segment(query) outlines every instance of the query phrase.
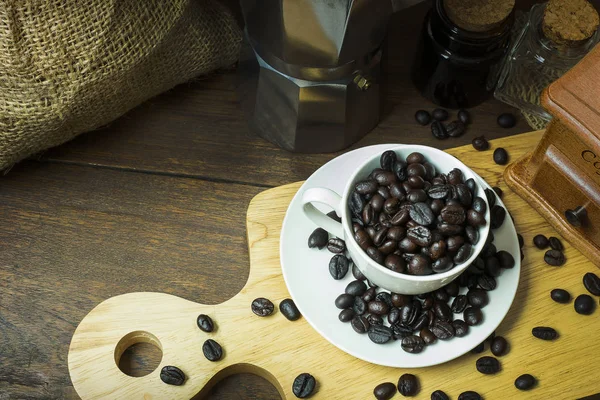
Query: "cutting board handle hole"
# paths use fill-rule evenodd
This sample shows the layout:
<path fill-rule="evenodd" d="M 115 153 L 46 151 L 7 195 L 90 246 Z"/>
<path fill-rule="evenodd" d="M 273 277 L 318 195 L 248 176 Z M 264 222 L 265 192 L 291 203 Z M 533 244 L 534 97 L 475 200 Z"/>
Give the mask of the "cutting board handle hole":
<path fill-rule="evenodd" d="M 153 334 L 143 331 L 134 331 L 124 336 L 118 343 L 115 348 L 115 362 L 119 369 L 128 376 L 137 377 L 145 376 L 153 372 L 159 366 L 162 359 L 162 346 L 159 340 Z"/>

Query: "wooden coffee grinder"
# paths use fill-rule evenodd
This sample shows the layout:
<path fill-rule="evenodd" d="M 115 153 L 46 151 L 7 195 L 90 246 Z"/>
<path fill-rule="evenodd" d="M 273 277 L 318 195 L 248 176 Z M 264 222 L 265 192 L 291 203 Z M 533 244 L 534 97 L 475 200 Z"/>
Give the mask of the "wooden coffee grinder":
<path fill-rule="evenodd" d="M 543 95 L 542 105 L 554 116 L 536 149 L 511 165 L 505 171 L 505 179 L 508 185 L 548 220 L 561 235 L 600 268 L 600 46 L 596 46 L 586 57 L 566 74 L 547 88 Z"/>

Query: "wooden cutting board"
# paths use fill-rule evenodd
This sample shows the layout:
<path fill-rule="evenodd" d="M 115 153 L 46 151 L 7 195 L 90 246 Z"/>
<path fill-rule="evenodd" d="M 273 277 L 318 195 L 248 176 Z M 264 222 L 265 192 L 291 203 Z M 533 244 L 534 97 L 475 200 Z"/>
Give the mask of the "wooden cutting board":
<path fill-rule="evenodd" d="M 584 256 L 565 242 L 567 262 L 563 267 L 549 267 L 543 261 L 543 252 L 533 247 L 532 239 L 535 234 L 556 235 L 550 226 L 524 201 L 508 189 L 502 179 L 503 168 L 492 162 L 492 148 L 505 147 L 513 160 L 530 151 L 541 136 L 539 131 L 494 141 L 490 151 L 477 152 L 470 146 L 449 150 L 494 186 L 499 186 L 504 192 L 503 200 L 514 217 L 517 229 L 525 239 L 525 256 L 518 293 L 509 313 L 496 332 L 507 338 L 511 348 L 509 354 L 501 357 L 502 371 L 494 376 L 482 375 L 475 370 L 475 360 L 483 355 L 490 355 L 489 349 L 479 355 L 469 353 L 446 364 L 420 369 L 398 369 L 373 365 L 350 356 L 326 341 L 303 319 L 291 323 L 278 311 L 266 318 L 256 317 L 249 306 L 254 298 L 267 297 L 277 305 L 289 295 L 281 273 L 278 253 L 280 230 L 287 207 L 302 182 L 267 190 L 253 199 L 247 212 L 247 231 L 251 266 L 247 284 L 237 296 L 219 305 L 203 305 L 162 293 L 132 293 L 111 298 L 98 305 L 82 321 L 75 332 L 70 347 L 68 363 L 73 385 L 82 399 L 188 399 L 198 394 L 202 397 L 214 383 L 228 375 L 243 372 L 251 372 L 266 378 L 278 389 L 283 399 L 295 399 L 291 391 L 292 382 L 299 373 L 308 372 L 317 378 L 318 390 L 314 399 L 370 399 L 375 385 L 388 381 L 396 383 L 401 374 L 408 372 L 418 375 L 422 387 L 418 399 L 428 399 L 433 390 L 442 389 L 455 400 L 462 391 L 475 390 L 488 399 L 574 399 L 600 392 L 600 374 L 596 365 L 600 352 L 600 309 L 589 316 L 576 315 L 572 302 L 566 306 L 555 303 L 549 297 L 550 290 L 557 287 L 567 289 L 574 297 L 585 292 L 581 278 L 587 271 L 600 272 Z M 119 370 L 117 363 L 122 351 L 132 344 L 140 341 L 153 343 L 162 350 L 163 356 L 158 369 L 143 377 L 129 377 Z M 167 386 L 158 377 L 164 365 L 175 365 L 185 372 L 187 380 L 183 386 Z M 221 361 L 211 363 L 202 355 L 202 343 L 210 337 L 223 346 L 225 354 Z M 553 342 L 545 342 L 531 336 L 533 326 L 553 326 L 560 332 L 560 338 Z M 514 380 L 524 372 L 538 377 L 539 385 L 531 392 L 520 392 L 514 386 Z M 199 331 L 195 318 L 201 313 L 209 314 L 219 328 L 210 334 Z"/>

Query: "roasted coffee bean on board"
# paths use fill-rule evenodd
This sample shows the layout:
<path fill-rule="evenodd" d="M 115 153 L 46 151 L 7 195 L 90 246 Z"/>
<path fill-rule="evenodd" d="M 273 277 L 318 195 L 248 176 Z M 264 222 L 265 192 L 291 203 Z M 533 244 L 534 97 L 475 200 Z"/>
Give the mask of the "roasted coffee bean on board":
<path fill-rule="evenodd" d="M 415 375 L 406 373 L 400 376 L 398 383 L 398 390 L 400 394 L 406 397 L 411 397 L 415 396 L 419 393 L 420 387 L 419 381 Z"/>
<path fill-rule="evenodd" d="M 257 298 L 252 302 L 251 307 L 253 313 L 259 316 L 264 317 L 268 316 L 272 314 L 274 310 L 274 304 L 269 300 L 265 298 Z"/>
<path fill-rule="evenodd" d="M 454 121 L 450 122 L 452 123 L 447 124 L 446 128 L 447 134 L 451 137 L 459 137 L 463 135 L 465 131 L 466 128 L 464 123 L 458 120 Z"/>
<path fill-rule="evenodd" d="M 395 384 L 391 382 L 386 382 L 378 385 L 374 388 L 373 394 L 377 400 L 390 400 L 396 393 L 397 389 Z"/>
<path fill-rule="evenodd" d="M 562 242 L 556 237 L 550 237 L 549 240 L 549 244 L 551 248 L 555 250 L 562 251 L 564 248 Z"/>
<path fill-rule="evenodd" d="M 503 113 L 498 116 L 497 121 L 498 125 L 503 128 L 511 128 L 515 126 L 517 121 L 515 116 L 511 113 Z"/>
<path fill-rule="evenodd" d="M 561 251 L 551 249 L 553 250 L 548 250 L 544 255 L 544 260 L 548 265 L 555 266 L 561 266 L 565 264 L 566 259 L 564 255 Z"/>
<path fill-rule="evenodd" d="M 534 245 L 539 249 L 541 250 L 546 249 L 549 245 L 549 241 L 547 237 L 542 234 L 537 234 L 539 235 L 534 236 L 533 241 Z"/>
<path fill-rule="evenodd" d="M 480 373 L 489 375 L 490 374 L 495 374 L 499 372 L 501 367 L 499 362 L 496 358 L 488 356 L 480 357 L 476 362 L 476 368 Z"/>
<path fill-rule="evenodd" d="M 415 114 L 415 119 L 417 123 L 423 126 L 424 126 L 428 125 L 431 121 L 431 117 L 430 113 L 424 110 L 418 110 Z"/>
<path fill-rule="evenodd" d="M 450 399 L 446 393 L 441 390 L 437 390 L 431 393 L 431 400 L 450 400 Z"/>
<path fill-rule="evenodd" d="M 457 118 L 464 124 L 467 125 L 471 122 L 470 119 L 470 113 L 466 110 L 461 108 L 457 114 Z"/>
<path fill-rule="evenodd" d="M 199 328 L 200 329 L 205 332 L 212 332 L 214 329 L 214 324 L 212 320 L 209 316 L 204 314 L 200 314 L 197 318 L 197 324 Z"/>
<path fill-rule="evenodd" d="M 161 369 L 160 376 L 161 380 L 165 383 L 171 385 L 179 386 L 184 384 L 186 378 L 184 373 L 178 368 L 174 366 L 166 366 Z"/>
<path fill-rule="evenodd" d="M 293 321 L 298 320 L 301 316 L 300 312 L 292 299 L 285 299 L 280 302 L 279 307 L 280 311 L 288 320 Z"/>
<path fill-rule="evenodd" d="M 223 355 L 223 350 L 219 343 L 212 339 L 208 339 L 203 343 L 202 350 L 205 357 L 210 361 L 217 361 L 221 359 Z"/>
<path fill-rule="evenodd" d="M 467 391 L 460 393 L 458 397 L 458 400 L 482 400 L 482 398 L 477 392 L 473 391 Z"/>
<path fill-rule="evenodd" d="M 433 110 L 432 115 L 435 120 L 440 121 L 445 121 L 448 119 L 449 115 L 448 111 L 444 109 L 438 108 L 437 108 Z"/>
<path fill-rule="evenodd" d="M 443 123 L 439 121 L 434 121 L 431 125 L 431 129 L 432 135 L 436 138 L 440 140 L 447 139 L 449 136 L 446 131 L 446 129 Z"/>
<path fill-rule="evenodd" d="M 596 303 L 592 297 L 586 294 L 581 294 L 575 299 L 574 304 L 574 308 L 577 313 L 583 315 L 588 315 L 592 314 L 595 308 Z"/>
<path fill-rule="evenodd" d="M 524 374 L 520 376 L 515 380 L 514 384 L 517 389 L 522 390 L 529 390 L 533 388 L 536 384 L 537 382 L 536 378 L 529 374 Z"/>
<path fill-rule="evenodd" d="M 493 355 L 498 356 L 506 355 L 508 347 L 508 343 L 504 337 L 500 336 L 496 336 L 492 340 L 490 344 L 490 349 Z"/>
<path fill-rule="evenodd" d="M 559 335 L 557 331 L 553 328 L 549 327 L 543 327 L 539 326 L 541 327 L 534 327 L 532 330 L 532 335 L 537 338 L 544 340 L 552 340 L 556 339 Z"/>
<path fill-rule="evenodd" d="M 600 296 L 600 277 L 594 273 L 590 272 L 587 272 L 583 277 L 583 283 L 584 287 L 588 290 L 589 293 L 596 296 Z"/>
<path fill-rule="evenodd" d="M 506 165 L 508 162 L 509 156 L 507 152 L 504 148 L 496 148 L 493 154 L 493 159 L 496 164 L 501 165 Z"/>
<path fill-rule="evenodd" d="M 553 289 L 550 294 L 552 300 L 556 301 L 554 302 L 565 304 L 570 302 L 571 298 L 571 296 L 569 292 L 563 289 Z"/>
<path fill-rule="evenodd" d="M 292 387 L 292 391 L 294 395 L 298 398 L 307 398 L 312 395 L 316 385 L 316 380 L 311 374 L 307 373 L 302 373 L 295 378 Z"/>

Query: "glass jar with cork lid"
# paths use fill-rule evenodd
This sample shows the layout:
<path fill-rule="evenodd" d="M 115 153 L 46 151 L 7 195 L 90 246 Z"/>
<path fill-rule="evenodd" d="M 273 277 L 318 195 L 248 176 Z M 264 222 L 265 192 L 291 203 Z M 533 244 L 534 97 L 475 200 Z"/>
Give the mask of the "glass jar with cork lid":
<path fill-rule="evenodd" d="M 599 19 L 597 11 L 587 0 L 552 0 L 546 3 L 533 6 L 520 32 L 517 36 L 504 62 L 494 95 L 498 99 L 520 109 L 530 125 L 535 129 L 543 129 L 552 116 L 540 105 L 541 95 L 544 89 L 563 75 L 583 58 L 598 42 L 599 37 L 598 30 Z"/>
<path fill-rule="evenodd" d="M 514 18 L 514 0 L 434 0 L 432 9 L 426 16 L 424 23 L 413 70 L 413 81 L 424 96 L 438 105 L 449 108 L 467 108 L 475 106 L 491 97 L 497 80 L 501 62 L 509 47 L 511 29 Z"/>

